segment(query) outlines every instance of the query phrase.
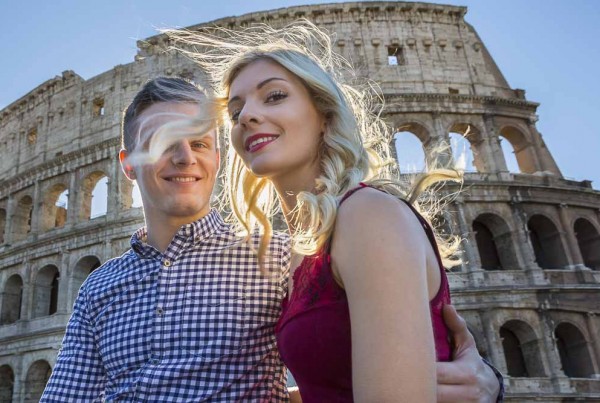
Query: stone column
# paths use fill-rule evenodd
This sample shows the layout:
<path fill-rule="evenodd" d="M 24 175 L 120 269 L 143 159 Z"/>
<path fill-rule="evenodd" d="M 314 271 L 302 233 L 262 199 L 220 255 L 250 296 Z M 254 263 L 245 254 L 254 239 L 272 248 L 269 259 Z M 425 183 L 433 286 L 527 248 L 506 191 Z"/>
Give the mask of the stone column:
<path fill-rule="evenodd" d="M 6 209 L 5 235 L 4 240 L 5 238 L 5 244 L 11 244 L 14 238 L 13 233 L 13 218 L 15 214 L 16 204 L 17 203 L 13 195 L 9 193 Z"/>
<path fill-rule="evenodd" d="M 578 266 L 583 266 L 583 258 L 579 250 L 579 246 L 571 228 L 571 224 L 567 204 L 561 203 L 558 209 L 558 214 L 560 218 L 560 223 L 562 228 L 557 229 L 565 246 L 566 257 L 569 264 L 569 268 L 574 268 Z"/>
<path fill-rule="evenodd" d="M 68 198 L 67 221 L 66 226 L 71 226 L 76 224 L 79 220 L 79 199 L 78 195 L 79 193 L 77 176 L 78 176 L 76 171 L 71 171 L 69 175 L 69 191 Z"/>
<path fill-rule="evenodd" d="M 458 200 L 453 204 L 456 206 L 458 223 L 461 237 L 462 237 L 462 248 L 464 252 L 463 259 L 463 272 L 468 273 L 469 283 L 470 286 L 475 287 L 482 283 L 485 278 L 485 274 L 481 267 L 481 263 L 476 248 L 476 243 L 473 237 L 473 233 L 469 224 L 465 216 L 464 205 L 463 201 Z"/>
<path fill-rule="evenodd" d="M 448 167 L 453 165 L 452 151 L 450 147 L 450 143 L 449 134 L 444 126 L 439 112 L 433 112 L 432 117 L 434 132 L 431 134 L 430 141 L 423 145 L 425 149 L 428 167 L 432 167 L 434 161 L 437 161 L 438 166 Z M 435 154 L 432 150 L 436 150 Z"/>
<path fill-rule="evenodd" d="M 24 382 L 22 382 L 26 375 L 26 369 L 23 368 L 23 354 L 16 354 L 12 357 L 16 358 L 13 362 L 14 365 L 11 365 L 14 373 L 14 377 L 13 392 L 12 402 L 19 403 L 23 401 L 22 397 L 25 395 L 24 387 Z"/>
<path fill-rule="evenodd" d="M 71 281 L 69 281 L 72 277 L 72 271 L 70 265 L 70 253 L 68 249 L 62 248 L 61 251 L 61 261 L 59 270 L 58 289 L 59 289 L 57 305 L 57 314 L 65 314 L 71 311 L 69 305 L 71 299 L 68 297 L 71 295 L 70 286 Z"/>
<path fill-rule="evenodd" d="M 33 275 L 32 270 L 32 265 L 29 260 L 24 260 L 22 263 L 24 270 L 25 275 L 23 279 L 22 303 L 21 310 L 21 320 L 28 320 L 33 317 L 32 310 L 32 306 L 34 295 L 34 289 L 32 281 Z"/>
<path fill-rule="evenodd" d="M 119 166 L 117 158 L 113 155 L 110 159 L 109 172 L 107 187 L 107 220 L 115 220 L 119 213 L 121 203 L 119 201 L 120 197 L 119 174 Z"/>
<path fill-rule="evenodd" d="M 538 131 L 535 125 L 537 121 L 537 116 L 533 116 L 527 121 L 530 135 L 532 142 L 529 146 L 530 148 L 533 144 L 533 151 L 531 154 L 534 159 L 536 170 L 541 171 L 548 171 L 554 173 L 554 169 L 546 164 L 544 159 L 540 152 L 542 146 L 541 135 Z"/>
<path fill-rule="evenodd" d="M 560 232 L 562 236 L 566 241 L 567 259 L 571 268 L 580 269 L 586 269 L 583 260 L 576 237 L 575 238 L 574 230 L 571 224 L 570 215 L 568 209 L 568 205 L 562 202 L 558 208 L 562 229 Z"/>
<path fill-rule="evenodd" d="M 506 165 L 501 148 L 499 144 L 499 139 L 496 132 L 496 123 L 493 115 L 489 114 L 484 114 L 483 119 L 485 130 L 482 134 L 484 144 L 482 148 L 484 152 L 483 156 L 486 166 L 487 171 L 493 173 L 497 173 L 500 171 L 508 171 Z"/>
<path fill-rule="evenodd" d="M 526 213 L 523 211 L 518 197 L 514 196 L 509 204 L 513 213 L 512 215 L 515 225 L 516 250 L 520 260 L 524 265 L 523 270 L 527 272 L 529 279 L 532 284 L 547 284 L 543 270 L 539 266 L 536 261 L 534 250 L 530 240 Z"/>
<path fill-rule="evenodd" d="M 503 354 L 503 349 L 502 342 L 499 336 L 499 329 L 495 324 L 495 317 L 492 309 L 485 309 L 479 313 L 483 325 L 483 329 L 487 343 L 487 346 L 490 357 L 490 359 L 495 367 L 504 374 L 507 374 L 507 367 L 505 358 Z"/>
<path fill-rule="evenodd" d="M 592 351 L 589 351 L 593 354 L 593 358 L 595 374 L 600 375 L 600 338 L 597 336 L 600 335 L 600 321 L 598 315 L 589 311 L 586 316 L 587 325 L 589 334 L 591 335 L 590 340 L 590 346 Z"/>
<path fill-rule="evenodd" d="M 43 211 L 43 207 L 44 201 L 41 193 L 39 181 L 36 180 L 34 183 L 33 199 L 32 203 L 31 224 L 30 233 L 35 236 L 42 230 L 41 226 L 41 216 Z"/>
<path fill-rule="evenodd" d="M 570 392 L 570 384 L 569 380 L 565 375 L 561 368 L 562 366 L 559 353 L 557 347 L 554 332 L 555 327 L 551 318 L 545 310 L 539 309 L 540 322 L 541 328 L 541 340 L 543 344 L 544 350 L 548 362 L 547 374 L 550 378 L 555 392 L 562 393 Z"/>

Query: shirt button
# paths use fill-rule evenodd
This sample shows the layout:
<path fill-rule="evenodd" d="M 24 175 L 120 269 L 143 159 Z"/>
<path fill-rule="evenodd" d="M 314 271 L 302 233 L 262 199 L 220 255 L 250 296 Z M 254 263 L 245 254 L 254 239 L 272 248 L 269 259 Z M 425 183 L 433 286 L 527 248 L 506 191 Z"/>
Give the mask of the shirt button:
<path fill-rule="evenodd" d="M 163 262 L 163 266 L 168 267 L 172 266 L 171 265 L 171 262 L 168 260 L 164 260 Z"/>
<path fill-rule="evenodd" d="M 196 236 L 195 235 L 194 240 L 196 243 L 200 242 L 201 239 L 200 236 Z"/>
<path fill-rule="evenodd" d="M 150 364 L 153 365 L 158 365 L 160 361 L 159 359 L 155 358 L 154 358 L 150 360 Z"/>
<path fill-rule="evenodd" d="M 163 308 L 159 307 L 156 309 L 156 313 L 158 316 L 162 316 L 164 312 Z"/>

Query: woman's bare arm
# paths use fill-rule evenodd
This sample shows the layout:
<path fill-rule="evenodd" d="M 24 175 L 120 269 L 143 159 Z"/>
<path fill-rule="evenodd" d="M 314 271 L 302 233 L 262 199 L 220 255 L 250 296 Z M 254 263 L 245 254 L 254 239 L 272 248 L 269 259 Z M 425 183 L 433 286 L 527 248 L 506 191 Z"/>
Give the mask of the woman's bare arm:
<path fill-rule="evenodd" d="M 363 189 L 347 200 L 339 209 L 332 245 L 332 258 L 333 268 L 343 283 L 348 297 L 351 321 L 353 386 L 355 400 L 359 402 L 434 402 L 436 398 L 436 384 L 435 351 L 429 305 L 427 262 L 427 251 L 431 249 L 421 225 L 408 207 L 387 194 L 371 189 Z"/>

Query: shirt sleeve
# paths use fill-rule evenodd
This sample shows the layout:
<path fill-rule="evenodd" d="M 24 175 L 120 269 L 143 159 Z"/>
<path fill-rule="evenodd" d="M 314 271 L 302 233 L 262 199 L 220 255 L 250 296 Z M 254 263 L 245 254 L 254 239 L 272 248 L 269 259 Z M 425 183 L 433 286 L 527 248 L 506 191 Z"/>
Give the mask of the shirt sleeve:
<path fill-rule="evenodd" d="M 504 400 L 504 389 L 503 376 L 490 362 L 483 358 L 482 359 L 485 364 L 489 366 L 493 371 L 497 378 L 499 383 L 500 389 L 498 394 L 497 403 L 502 403 Z"/>
<path fill-rule="evenodd" d="M 83 401 L 90 402 L 101 401 L 105 386 L 105 371 L 96 344 L 87 307 L 87 298 L 84 288 L 82 288 L 75 303 L 73 313 L 68 323 L 62 345 L 50 378 L 45 389 L 40 402 L 52 402 Z"/>

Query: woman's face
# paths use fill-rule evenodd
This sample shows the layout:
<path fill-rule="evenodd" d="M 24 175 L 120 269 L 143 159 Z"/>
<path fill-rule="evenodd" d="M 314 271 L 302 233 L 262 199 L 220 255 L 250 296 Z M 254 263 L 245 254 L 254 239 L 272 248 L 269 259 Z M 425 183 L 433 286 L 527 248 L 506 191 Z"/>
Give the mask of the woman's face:
<path fill-rule="evenodd" d="M 258 60 L 243 68 L 232 82 L 229 90 L 228 111 L 232 122 L 231 141 L 233 146 L 246 165 L 255 175 L 275 180 L 294 181 L 299 178 L 303 180 L 314 179 L 319 173 L 318 147 L 321 143 L 320 138 L 325 128 L 325 119 L 316 109 L 308 91 L 299 78 L 275 62 L 267 60 Z"/>

